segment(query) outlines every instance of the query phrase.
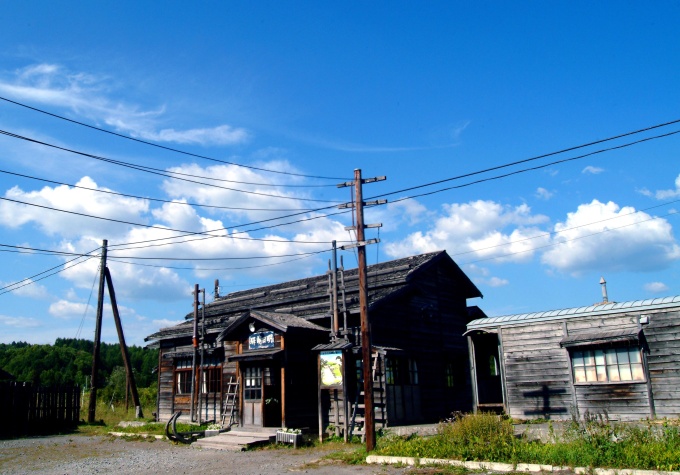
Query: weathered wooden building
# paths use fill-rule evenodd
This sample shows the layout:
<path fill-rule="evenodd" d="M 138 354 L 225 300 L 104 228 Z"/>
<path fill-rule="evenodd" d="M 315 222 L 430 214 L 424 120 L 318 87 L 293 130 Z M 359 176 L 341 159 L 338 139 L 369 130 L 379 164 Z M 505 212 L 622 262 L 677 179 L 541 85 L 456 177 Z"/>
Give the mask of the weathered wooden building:
<path fill-rule="evenodd" d="M 473 392 L 475 410 L 503 410 L 513 418 L 522 419 L 544 418 L 560 420 L 587 413 L 606 415 L 613 420 L 627 421 L 658 417 L 680 417 L 680 296 L 616 303 L 605 303 L 592 306 L 526 314 L 477 319 L 469 323 L 467 333 L 472 364 Z"/>
<path fill-rule="evenodd" d="M 199 312 L 199 328 L 204 328 L 207 351 L 203 363 L 205 376 L 194 399 L 200 399 L 202 420 L 232 419 L 242 425 L 277 427 L 337 428 L 347 428 L 353 411 L 361 406 L 359 385 L 360 351 L 358 269 L 342 270 L 337 274 L 341 330 L 332 336 L 331 273 L 220 296 Z M 468 307 L 467 299 L 481 296 L 480 292 L 444 250 L 368 266 L 368 302 L 371 325 L 376 424 L 385 426 L 439 420 L 453 411 L 472 409 L 465 326 L 472 319 L 483 315 L 477 307 Z M 158 418 L 165 421 L 176 411 L 190 412 L 193 313 L 180 325 L 162 329 L 146 339 L 159 347 L 159 369 Z M 327 364 L 340 362 L 341 384 L 320 389 L 320 372 L 335 370 Z"/>

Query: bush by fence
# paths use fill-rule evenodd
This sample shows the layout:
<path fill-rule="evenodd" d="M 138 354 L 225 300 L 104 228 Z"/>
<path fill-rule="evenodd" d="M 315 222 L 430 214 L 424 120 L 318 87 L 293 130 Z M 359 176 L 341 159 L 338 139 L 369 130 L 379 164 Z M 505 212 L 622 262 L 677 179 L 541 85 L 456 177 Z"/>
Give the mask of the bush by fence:
<path fill-rule="evenodd" d="M 8 382 L 0 382 L 0 406 L 3 412 L 3 421 L 0 425 L 0 438 L 9 438 L 28 435 L 48 434 L 61 432 L 75 428 L 78 424 L 81 402 L 81 391 L 79 386 L 33 387 L 30 383 Z"/>

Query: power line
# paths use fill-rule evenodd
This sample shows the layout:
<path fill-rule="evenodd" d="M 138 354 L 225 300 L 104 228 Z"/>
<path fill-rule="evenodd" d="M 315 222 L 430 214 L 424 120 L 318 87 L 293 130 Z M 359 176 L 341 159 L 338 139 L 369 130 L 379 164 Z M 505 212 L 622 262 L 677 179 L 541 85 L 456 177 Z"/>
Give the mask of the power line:
<path fill-rule="evenodd" d="M 64 268 L 50 274 L 48 274 L 38 279 L 27 282 L 22 285 L 16 286 L 14 288 L 6 290 L 0 293 L 1 295 L 12 292 L 28 285 L 30 285 L 62 272 L 63 272 L 76 266 L 84 263 L 95 257 L 96 256 L 87 256 L 88 258 L 73 265 L 68 267 L 64 267 Z M 69 261 L 72 262 L 74 261 Z"/>
<path fill-rule="evenodd" d="M 288 260 L 274 263 L 249 266 L 236 267 L 216 268 L 207 268 L 187 267 L 177 266 L 157 265 L 126 261 L 118 258 L 109 258 L 109 260 L 130 265 L 157 268 L 161 268 L 181 270 L 206 271 L 242 270 L 246 270 L 267 267 L 275 266 L 306 259 L 313 256 L 328 251 L 317 251 L 319 252 Z"/>
<path fill-rule="evenodd" d="M 206 235 L 214 238 L 218 237 L 252 241 L 255 241 L 307 244 L 327 244 L 327 241 L 300 241 L 276 239 L 258 238 L 233 236 L 229 234 L 225 235 L 211 235 L 210 232 L 228 231 L 228 228 L 223 228 L 200 232 L 195 232 L 166 227 L 133 222 L 98 216 L 67 210 L 22 201 L 4 197 L 0 197 L 1 200 L 29 206 L 37 207 L 43 209 L 95 219 L 135 226 L 166 231 L 183 233 L 186 235 Z M 174 239 L 174 237 L 162 239 Z"/>
<path fill-rule="evenodd" d="M 300 253 L 262 256 L 214 257 L 201 258 L 197 257 L 181 258 L 183 257 L 157 257 L 135 256 L 111 256 L 120 259 L 156 260 L 173 261 L 210 261 L 233 260 L 245 260 L 268 259 L 286 257 L 309 256 L 330 251 L 330 248 L 319 251 Z"/>
<path fill-rule="evenodd" d="M 329 200 L 323 200 L 293 197 L 238 189 L 193 180 L 171 175 L 172 172 L 160 171 L 153 171 L 157 169 L 118 160 L 111 159 L 104 157 L 59 146 L 28 137 L 20 135 L 0 129 L 0 134 L 63 151 L 128 168 L 173 179 L 234 192 L 252 195 L 291 200 L 316 202 L 335 203 L 340 203 L 339 201 Z"/>
<path fill-rule="evenodd" d="M 372 198 L 383 197 L 405 192 L 459 179 L 477 175 L 488 172 L 552 156 L 583 148 L 629 136 L 652 130 L 674 124 L 680 123 L 680 119 L 675 120 L 628 132 L 607 138 L 568 148 L 553 152 L 548 153 L 525 159 L 504 164 L 464 174 L 411 187 L 391 192 L 373 196 Z M 674 133 L 664 134 L 634 142 L 627 145 L 628 146 L 642 142 L 672 135 L 679 132 L 672 132 Z M 624 147 L 624 146 L 603 149 L 602 151 L 584 155 L 575 158 L 581 158 L 598 153 Z M 553 164 L 563 162 L 561 161 L 553 162 Z"/>
<path fill-rule="evenodd" d="M 452 186 L 429 192 L 414 195 L 394 200 L 390 203 L 395 203 L 416 198 L 435 194 L 454 189 L 462 188 L 485 182 L 502 179 L 511 176 L 541 169 L 558 164 L 576 160 L 590 156 L 618 149 L 626 148 L 637 144 L 674 135 L 680 133 L 680 129 L 672 132 L 642 139 L 622 145 L 602 149 L 578 156 L 555 161 L 545 164 L 518 170 L 504 174 L 477 180 L 460 185 Z M 401 192 L 404 190 L 373 196 L 371 199 L 385 196 Z M 447 179 L 447 181 L 468 176 L 468 175 Z M 429 186 L 429 184 L 420 186 L 420 187 Z"/>
<path fill-rule="evenodd" d="M 82 186 L 38 177 L 0 169 L 0 173 L 2 173 L 43 182 L 96 192 L 125 197 L 150 201 L 191 206 L 214 209 L 240 210 L 245 211 L 301 211 L 314 211 L 314 208 L 256 208 L 234 207 L 210 205 L 157 198 L 153 198 L 117 192 L 108 190 L 91 188 Z"/>
<path fill-rule="evenodd" d="M 148 141 L 132 137 L 111 131 L 72 119 L 15 101 L 0 96 L 0 99 L 24 108 L 79 125 L 101 132 L 154 147 L 193 157 L 249 169 L 265 172 L 293 176 L 308 178 L 334 180 L 345 180 L 345 178 L 320 176 L 294 173 L 240 164 L 235 162 L 226 161 L 165 146 Z"/>
<path fill-rule="evenodd" d="M 0 288 L 0 291 L 19 284 L 26 281 L 30 280 L 43 274 L 51 271 L 59 267 L 63 266 L 80 258 L 85 256 L 90 257 L 94 257 L 90 254 L 101 248 L 99 247 L 86 254 L 82 254 L 69 261 L 50 268 L 46 270 L 16 282 Z M 0 244 L 0 246 L 7 247 L 21 247 L 19 246 L 14 246 L 4 245 Z"/>

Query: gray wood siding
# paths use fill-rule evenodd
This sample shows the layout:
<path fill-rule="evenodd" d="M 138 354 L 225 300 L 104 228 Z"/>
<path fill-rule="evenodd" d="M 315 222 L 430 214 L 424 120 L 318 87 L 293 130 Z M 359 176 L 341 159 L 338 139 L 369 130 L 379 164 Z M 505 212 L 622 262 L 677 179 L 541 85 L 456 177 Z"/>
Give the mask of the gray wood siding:
<path fill-rule="evenodd" d="M 632 384 L 619 383 L 615 384 L 600 384 L 578 385 L 575 388 L 580 413 L 581 417 L 586 413 L 608 416 L 610 420 L 629 421 L 637 421 L 649 416 L 649 403 L 646 383 L 638 383 Z"/>
<path fill-rule="evenodd" d="M 508 401 L 506 405 L 510 416 L 519 419 L 545 418 L 556 419 L 566 419 L 571 417 L 573 402 L 571 390 L 568 357 L 566 350 L 560 347 L 560 342 L 564 336 L 561 322 L 547 322 L 533 325 L 504 327 L 502 332 L 504 353 L 502 357 Z"/>
<path fill-rule="evenodd" d="M 680 417 L 680 311 L 650 313 L 650 324 L 642 327 L 649 350 L 648 361 L 648 366 L 651 379 L 652 393 L 657 417 Z"/>

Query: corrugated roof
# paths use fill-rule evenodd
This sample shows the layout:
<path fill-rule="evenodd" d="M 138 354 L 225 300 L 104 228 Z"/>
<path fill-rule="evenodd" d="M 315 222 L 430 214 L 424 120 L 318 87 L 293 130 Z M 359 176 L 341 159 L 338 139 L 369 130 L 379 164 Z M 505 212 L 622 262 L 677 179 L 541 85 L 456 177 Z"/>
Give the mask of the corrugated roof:
<path fill-rule="evenodd" d="M 669 297 L 602 304 L 580 307 L 569 308 L 539 312 L 482 318 L 471 321 L 467 326 L 468 330 L 529 323 L 597 315 L 620 313 L 627 311 L 636 311 L 655 310 L 673 307 L 680 307 L 680 296 L 671 296 Z"/>

